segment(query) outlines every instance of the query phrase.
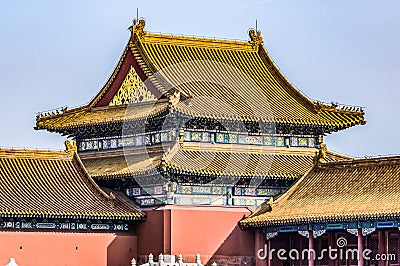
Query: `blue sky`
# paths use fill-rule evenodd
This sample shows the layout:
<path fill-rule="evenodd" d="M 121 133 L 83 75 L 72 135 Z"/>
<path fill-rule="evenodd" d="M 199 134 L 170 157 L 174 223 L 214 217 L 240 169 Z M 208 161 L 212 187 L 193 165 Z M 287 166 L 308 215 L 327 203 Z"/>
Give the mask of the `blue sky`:
<path fill-rule="evenodd" d="M 354 156 L 400 154 L 400 142 L 396 141 L 400 130 L 399 120 L 400 78 L 400 3 L 396 1 L 347 0 L 339 1 L 288 1 L 284 0 L 248 1 L 83 1 L 4 1 L 0 1 L 0 66 L 1 116 L 0 147 L 17 147 L 63 149 L 63 139 L 58 134 L 32 130 L 35 123 L 35 113 L 67 105 L 71 107 L 87 103 L 105 83 L 116 64 L 129 37 L 128 29 L 139 7 L 140 16 L 145 18 L 147 31 L 246 40 L 248 28 L 254 27 L 256 18 L 267 49 L 274 60 L 291 82 L 310 98 L 328 102 L 334 101 L 345 104 L 365 106 L 367 123 L 329 136 L 325 140 L 330 149 Z"/>

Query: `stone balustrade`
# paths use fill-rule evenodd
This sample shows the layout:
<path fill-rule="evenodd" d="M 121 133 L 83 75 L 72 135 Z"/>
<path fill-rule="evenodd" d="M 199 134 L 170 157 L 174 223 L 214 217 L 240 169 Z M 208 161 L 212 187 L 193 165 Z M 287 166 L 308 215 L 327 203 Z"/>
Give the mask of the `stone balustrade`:
<path fill-rule="evenodd" d="M 196 258 L 194 263 L 183 262 L 182 256 L 180 253 L 177 257 L 177 262 L 175 262 L 175 256 L 169 256 L 170 260 L 170 262 L 166 262 L 164 259 L 164 255 L 160 254 L 158 257 L 158 262 L 156 262 L 155 263 L 153 254 L 150 253 L 148 257 L 148 262 L 144 264 L 140 265 L 141 266 L 206 266 L 201 263 L 200 254 L 196 254 Z M 134 258 L 131 261 L 131 266 L 137 266 L 136 261 Z M 212 266 L 218 266 L 215 262 L 210 265 Z"/>

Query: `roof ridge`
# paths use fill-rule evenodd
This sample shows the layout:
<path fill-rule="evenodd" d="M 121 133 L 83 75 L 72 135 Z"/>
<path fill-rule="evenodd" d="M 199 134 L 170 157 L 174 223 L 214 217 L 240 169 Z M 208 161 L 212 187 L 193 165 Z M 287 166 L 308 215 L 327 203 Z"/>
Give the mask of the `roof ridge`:
<path fill-rule="evenodd" d="M 84 176 L 85 179 L 84 180 L 90 184 L 93 189 L 93 193 L 97 193 L 106 198 L 107 200 L 112 201 L 113 201 L 112 197 L 112 193 L 108 194 L 100 188 L 100 187 L 92 178 L 85 167 L 80 158 L 77 152 L 73 152 L 72 157 L 73 160 L 77 165 L 79 169 Z"/>
<path fill-rule="evenodd" d="M 353 160 L 355 157 L 348 155 L 344 154 L 331 150 L 328 149 L 326 152 L 328 154 L 332 156 L 338 157 L 344 160 Z"/>
<path fill-rule="evenodd" d="M 186 34 L 171 33 L 155 32 L 146 31 L 146 34 L 162 36 L 166 36 L 182 38 L 195 39 L 210 41 L 223 41 L 239 43 L 248 43 L 248 40 L 240 39 L 223 38 L 214 36 L 201 36 Z"/>
<path fill-rule="evenodd" d="M 349 167 L 369 167 L 380 166 L 390 164 L 399 164 L 400 166 L 400 155 L 396 155 L 394 156 L 375 157 L 367 158 L 354 158 L 346 160 L 338 161 L 326 162 L 322 162 L 318 164 L 317 169 L 334 168 L 338 166 Z"/>
<path fill-rule="evenodd" d="M 310 110 L 314 112 L 318 111 L 314 108 L 316 107 L 313 100 L 312 100 L 302 92 L 286 77 L 269 54 L 266 48 L 262 43 L 260 46 L 262 48 L 258 50 L 259 57 L 263 58 L 263 57 L 268 61 L 265 63 L 270 63 L 278 76 L 279 77 L 286 83 L 287 83 L 292 90 L 292 92 L 296 95 L 298 99 L 307 104 Z"/>
<path fill-rule="evenodd" d="M 129 39 L 120 57 L 119 58 L 117 63 L 114 69 L 109 76 L 109 77 L 100 90 L 85 106 L 89 107 L 93 107 L 97 105 L 98 103 L 102 98 L 115 79 L 118 73 L 129 50 L 129 45 L 131 41 L 130 39 Z"/>
<path fill-rule="evenodd" d="M 170 82 L 164 78 L 161 82 L 160 78 L 163 78 L 158 75 L 157 78 L 154 74 L 156 73 L 156 68 L 149 58 L 144 50 L 143 45 L 143 33 L 141 34 L 136 31 L 132 31 L 132 33 L 128 45 L 137 62 L 138 66 L 142 71 L 146 77 L 148 84 L 144 85 L 152 85 L 156 89 L 162 94 L 169 93 L 165 89 L 165 82 Z"/>
<path fill-rule="evenodd" d="M 56 150 L 34 149 L 14 148 L 0 148 L 0 158 L 22 158 L 43 159 L 58 159 L 67 158 L 69 157 L 65 150 Z"/>
<path fill-rule="evenodd" d="M 168 43 L 172 41 L 176 43 L 180 42 L 186 45 L 191 44 L 197 46 L 203 44 L 212 44 L 211 47 L 220 47 L 232 48 L 236 46 L 256 51 L 253 44 L 249 41 L 241 40 L 237 40 L 227 39 L 212 37 L 186 36 L 181 34 L 153 33 L 144 30 L 145 24 L 145 19 L 141 18 L 138 21 L 134 20 L 132 26 L 128 28 L 132 34 L 132 40 L 134 35 L 136 35 L 138 40 L 145 43 L 147 42 L 152 43 Z M 216 44 L 223 45 L 221 47 Z"/>
<path fill-rule="evenodd" d="M 247 40 L 240 40 L 228 39 L 212 37 L 204 37 L 179 35 L 173 34 L 157 33 L 153 33 L 146 31 L 141 41 L 145 43 L 167 43 L 168 41 L 172 41 L 176 44 L 194 45 L 199 46 L 218 48 L 225 48 L 230 49 L 235 48 L 240 49 L 251 50 L 255 51 L 251 43 Z"/>

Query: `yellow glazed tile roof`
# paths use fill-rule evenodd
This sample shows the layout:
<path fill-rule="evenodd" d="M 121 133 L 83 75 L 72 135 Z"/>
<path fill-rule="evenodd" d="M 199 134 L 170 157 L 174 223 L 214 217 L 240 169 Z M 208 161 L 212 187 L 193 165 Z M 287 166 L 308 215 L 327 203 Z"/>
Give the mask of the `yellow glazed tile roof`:
<path fill-rule="evenodd" d="M 170 153 L 165 156 L 165 165 L 170 168 L 193 174 L 208 174 L 226 176 L 274 178 L 291 178 L 295 179 L 300 177 L 312 167 L 314 158 L 318 150 L 314 148 L 275 148 L 255 146 L 228 144 L 184 143 L 184 147 L 178 149 L 175 153 L 173 148 Z M 325 160 L 330 161 L 343 159 L 340 155 L 329 152 Z"/>
<path fill-rule="evenodd" d="M 128 157 L 128 159 L 123 155 L 101 157 L 82 159 L 82 161 L 89 174 L 95 179 L 107 179 L 122 178 L 131 176 L 148 175 L 155 173 L 158 169 L 161 162 L 162 154 L 155 153 L 157 154 L 136 154 Z"/>
<path fill-rule="evenodd" d="M 261 209 L 239 222 L 244 227 L 253 227 L 298 224 L 313 222 L 329 222 L 353 220 L 378 219 L 383 218 L 388 219 L 400 216 L 400 207 L 398 201 L 400 197 L 400 156 L 392 157 L 365 159 L 357 159 L 338 162 L 323 163 L 318 165 L 298 181 L 285 193 L 272 203 L 266 203 Z"/>
<path fill-rule="evenodd" d="M 197 117 L 233 120 L 258 121 L 327 127 L 331 130 L 337 130 L 360 124 L 365 124 L 363 108 L 343 107 L 336 104 L 325 104 L 310 100 L 289 82 L 272 60 L 262 43 L 262 37 L 252 36 L 248 42 L 167 35 L 150 33 L 143 30 L 144 22 L 133 26 L 131 38 L 118 64 L 110 78 L 105 85 L 89 104 L 82 108 L 73 109 L 60 115 L 55 114 L 37 118 L 37 129 L 59 130 L 68 127 L 75 127 L 95 123 L 109 123 L 119 119 L 113 117 L 115 113 L 105 111 L 99 117 L 94 117 L 90 114 L 107 93 L 129 54 L 132 54 L 143 74 L 161 94 L 171 94 L 170 89 L 177 90 L 181 93 L 181 101 L 172 108 L 182 114 Z"/>
<path fill-rule="evenodd" d="M 78 156 L 74 153 L 51 151 L 0 149 L 0 216 L 5 217 L 69 218 L 84 219 L 110 219 L 133 220 L 143 220 L 145 215 L 128 202 L 119 196 L 109 195 L 99 188 L 87 173 Z"/>
<path fill-rule="evenodd" d="M 214 144 L 185 142 L 180 145 L 176 144 L 166 154 L 159 153 L 136 155 L 129 156 L 128 163 L 124 155 L 112 156 L 101 158 L 83 159 L 83 163 L 91 176 L 96 179 L 109 179 L 150 174 L 159 171 L 168 169 L 190 174 L 202 174 L 224 176 L 274 178 L 286 178 L 295 179 L 300 177 L 310 169 L 313 165 L 313 161 L 317 151 L 315 148 L 278 148 L 274 149 L 256 146 L 223 144 Z M 332 161 L 350 159 L 348 157 L 328 151 L 325 161 Z"/>
<path fill-rule="evenodd" d="M 133 51 L 138 51 L 148 70 L 148 74 L 158 73 L 167 81 L 174 86 L 184 94 L 189 96 L 189 100 L 178 105 L 176 109 L 182 113 L 197 117 L 208 117 L 222 119 L 234 119 L 294 124 L 346 127 L 364 123 L 363 110 L 348 110 L 342 109 L 333 105 L 329 106 L 311 101 L 292 85 L 283 75 L 265 50 L 264 46 L 260 44 L 258 48 L 254 48 L 252 42 L 237 42 L 218 40 L 161 35 L 145 33 L 142 39 L 135 34 L 130 46 Z M 159 86 L 161 91 L 166 88 Z M 268 105 L 272 113 L 268 112 Z M 239 74 L 243 72 L 243 78 Z"/>

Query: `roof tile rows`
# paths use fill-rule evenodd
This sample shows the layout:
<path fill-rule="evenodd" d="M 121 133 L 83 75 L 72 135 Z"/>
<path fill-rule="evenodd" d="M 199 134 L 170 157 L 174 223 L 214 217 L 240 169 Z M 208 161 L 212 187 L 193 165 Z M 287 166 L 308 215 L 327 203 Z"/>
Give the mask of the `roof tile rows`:
<path fill-rule="evenodd" d="M 161 104 L 155 108 L 145 110 L 138 105 L 137 114 L 133 114 L 129 117 L 125 117 L 124 108 L 97 108 L 99 103 L 103 103 L 105 95 L 109 95 L 110 91 L 119 87 L 113 85 L 120 70 L 130 68 L 130 65 L 124 68 L 124 64 L 131 64 L 125 58 L 133 58 L 142 73 L 141 78 L 147 78 L 154 87 L 158 89 L 157 98 L 162 94 L 168 94 L 170 89 L 180 91 L 184 100 L 170 109 L 189 116 L 219 119 L 249 121 L 260 121 L 287 124 L 307 125 L 340 129 L 365 123 L 363 109 L 342 108 L 333 104 L 329 105 L 313 102 L 290 83 L 271 59 L 263 45 L 258 43 L 256 48 L 252 42 L 222 40 L 154 34 L 146 32 L 134 32 L 115 70 L 106 84 L 92 101 L 87 105 L 58 114 L 43 116 L 37 118 L 36 128 L 62 132 L 64 129 L 108 123 L 120 122 L 129 119 L 142 119 L 148 116 L 154 116 L 167 109 L 166 105 Z"/>
<path fill-rule="evenodd" d="M 161 167 L 183 173 L 196 175 L 203 174 L 222 176 L 274 178 L 284 178 L 295 179 L 299 178 L 312 168 L 314 159 L 318 150 L 314 148 L 269 148 L 251 145 L 243 145 L 223 144 L 195 143 L 185 142 L 180 145 L 176 143 L 169 152 L 163 153 L 136 154 L 125 157 L 122 153 L 116 156 L 100 157 L 83 159 L 83 163 L 92 177 L 96 179 L 109 179 L 120 178 L 150 174 L 160 171 Z M 328 151 L 326 156 L 325 161 L 333 161 L 346 159 L 350 158 Z"/>
<path fill-rule="evenodd" d="M 273 204 L 267 204 L 259 211 L 242 220 L 240 224 L 245 227 L 252 227 L 312 223 L 323 221 L 328 222 L 356 220 L 362 220 L 399 217 L 400 211 L 398 200 L 400 196 L 400 156 L 392 157 L 352 160 L 324 163 L 320 164 L 296 183 L 284 194 L 275 200 Z"/>
<path fill-rule="evenodd" d="M 0 215 L 4 217 L 31 217 L 54 218 L 76 218 L 101 219 L 143 220 L 145 215 L 137 209 L 133 204 L 118 196 L 114 199 L 98 187 L 85 170 L 77 154 L 70 155 L 65 152 L 1 149 L 0 154 Z"/>

